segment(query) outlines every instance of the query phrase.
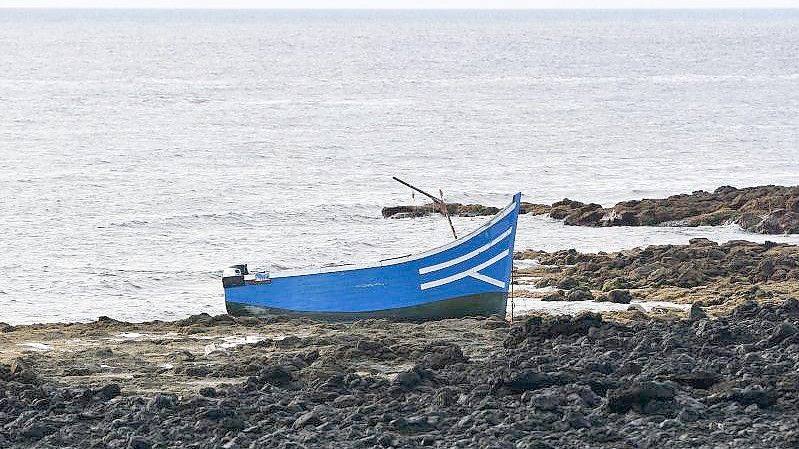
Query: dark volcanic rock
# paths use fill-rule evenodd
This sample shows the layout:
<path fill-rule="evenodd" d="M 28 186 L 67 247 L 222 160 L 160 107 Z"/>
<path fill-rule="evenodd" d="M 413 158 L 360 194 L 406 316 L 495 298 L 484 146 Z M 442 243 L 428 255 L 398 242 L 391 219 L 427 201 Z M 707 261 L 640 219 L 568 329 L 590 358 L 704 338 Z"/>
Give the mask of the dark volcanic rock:
<path fill-rule="evenodd" d="M 558 281 L 556 285 L 559 289 L 568 290 L 578 287 L 579 282 L 575 277 L 565 276 Z"/>
<path fill-rule="evenodd" d="M 702 307 L 695 303 L 696 304 L 692 304 L 689 313 L 689 320 L 693 321 L 697 321 L 708 317 Z"/>
<path fill-rule="evenodd" d="M 314 411 L 310 411 L 305 413 L 295 420 L 292 426 L 295 429 L 300 429 L 308 425 L 318 424 L 321 421 L 318 415 Z"/>
<path fill-rule="evenodd" d="M 106 401 L 114 398 L 121 393 L 121 387 L 115 383 L 111 383 L 99 389 L 94 392 L 94 397 L 99 400 Z"/>
<path fill-rule="evenodd" d="M 541 298 L 542 301 L 566 301 L 566 297 L 563 292 L 562 290 L 557 290 L 554 292 L 546 295 Z"/>
<path fill-rule="evenodd" d="M 550 211 L 550 217 L 557 219 L 564 219 L 569 216 L 576 214 L 575 210 L 576 211 L 584 207 L 585 205 L 583 202 L 575 201 L 565 198 L 562 200 L 552 204 Z"/>
<path fill-rule="evenodd" d="M 286 387 L 292 384 L 294 380 L 294 377 L 291 371 L 287 367 L 276 365 L 263 368 L 258 374 L 257 379 L 260 382 L 281 387 Z"/>
<path fill-rule="evenodd" d="M 750 404 L 754 404 L 761 408 L 765 408 L 770 407 L 777 402 L 776 394 L 772 391 L 749 388 L 733 394 L 731 398 L 736 401 L 745 405 Z"/>
<path fill-rule="evenodd" d="M 436 213 L 442 213 L 440 206 L 431 203 L 420 206 L 403 206 L 383 207 L 382 214 L 384 218 L 411 218 L 424 216 Z M 447 203 L 447 212 L 452 216 L 489 216 L 497 214 L 501 209 L 495 207 L 472 204 Z M 528 210 L 535 211 L 539 210 L 538 205 L 533 205 L 528 203 Z"/>
<path fill-rule="evenodd" d="M 414 218 L 442 212 L 441 208 L 434 204 L 430 203 L 421 206 L 403 205 L 398 206 L 384 207 L 381 212 L 384 218 Z M 447 212 L 452 216 L 489 216 L 494 215 L 500 211 L 500 208 L 496 207 L 473 204 L 447 203 Z M 552 207 L 548 205 L 535 203 L 521 202 L 519 213 L 523 214 L 540 215 L 549 213 Z"/>
<path fill-rule="evenodd" d="M 769 346 L 777 345 L 789 338 L 795 336 L 799 333 L 799 329 L 793 324 L 787 321 L 785 321 L 777 326 L 772 334 L 765 343 Z"/>
<path fill-rule="evenodd" d="M 574 381 L 574 377 L 565 373 L 543 373 L 531 371 L 527 371 L 514 375 L 506 380 L 502 381 L 501 385 L 513 393 L 522 393 L 526 391 L 535 390 L 559 384 L 566 384 Z"/>
<path fill-rule="evenodd" d="M 370 320 L 348 325 L 301 322 L 313 329 L 300 346 L 245 345 L 208 358 L 197 354 L 194 364 L 207 364 L 214 373 L 228 372 L 235 376 L 255 370 L 245 381 L 231 380 L 187 394 L 153 393 L 135 390 L 129 380 L 118 378 L 119 385 L 65 386 L 57 372 L 39 371 L 40 365 L 64 354 L 30 355 L 11 365 L 0 363 L 0 448 L 63 447 L 160 448 L 442 447 L 633 448 L 789 448 L 799 443 L 799 300 L 774 298 L 765 303 L 743 301 L 727 315 L 690 321 L 686 319 L 609 321 L 596 314 L 530 318 L 509 327 L 482 327 L 478 320 L 449 320 L 433 323 L 411 324 Z M 713 251 L 718 245 L 693 241 L 691 251 Z M 120 348 L 113 357 L 109 364 L 127 357 Z M 652 250 L 643 258 L 650 264 L 658 251 Z M 400 374 L 389 382 L 391 372 Z"/>
<path fill-rule="evenodd" d="M 566 295 L 566 301 L 590 301 L 594 299 L 593 294 L 588 289 L 584 288 L 576 288 L 569 291 Z"/>
<path fill-rule="evenodd" d="M 749 220 L 745 222 L 739 221 L 743 228 L 745 224 L 749 225 L 745 229 L 763 234 L 794 234 L 799 233 L 799 212 L 791 211 L 784 209 L 777 209 L 771 211 L 766 215 L 759 222 L 755 223 Z"/>
<path fill-rule="evenodd" d="M 646 199 L 621 202 L 610 208 L 604 208 L 595 204 L 587 204 L 567 199 L 554 203 L 550 211 L 550 217 L 563 220 L 566 225 L 594 226 L 649 226 L 664 225 L 697 226 L 708 225 L 713 226 L 731 223 L 736 223 L 746 230 L 766 234 L 788 234 L 799 233 L 799 186 L 788 187 L 780 186 L 764 186 L 739 189 L 728 186 L 717 188 L 714 192 L 697 191 L 690 194 L 680 194 L 661 199 Z"/>
<path fill-rule="evenodd" d="M 381 212 L 384 218 L 409 218 L 425 216 L 439 211 L 431 205 L 427 206 L 400 206 L 384 207 Z"/>
<path fill-rule="evenodd" d="M 557 268 L 546 274 L 535 284 L 539 287 L 554 285 L 566 290 L 578 287 L 607 291 L 649 287 L 676 286 L 686 288 L 701 286 L 724 279 L 754 283 L 768 281 L 799 281 L 799 246 L 767 242 L 763 244 L 744 241 L 730 241 L 720 245 L 705 239 L 692 239 L 688 245 L 656 245 L 615 253 L 584 254 L 569 249 L 550 253 L 538 251 L 528 251 L 516 254 L 514 258 L 536 258 L 543 265 L 551 265 Z"/>
<path fill-rule="evenodd" d="M 585 226 L 599 226 L 605 214 L 605 212 L 601 205 L 594 203 L 590 203 L 575 208 L 564 217 L 564 223 L 568 225 Z"/>
<path fill-rule="evenodd" d="M 735 388 L 726 393 L 724 397 L 729 400 L 737 402 L 745 406 L 750 405 L 756 405 L 760 408 L 768 408 L 776 403 L 776 395 L 771 391 L 769 391 L 759 386 L 751 386 L 753 387 L 739 388 Z"/>
<path fill-rule="evenodd" d="M 145 438 L 137 436 L 133 436 L 130 440 L 127 446 L 128 449 L 151 449 L 152 445 L 150 441 Z"/>
<path fill-rule="evenodd" d="M 676 374 L 670 378 L 677 383 L 690 386 L 694 388 L 704 389 L 708 389 L 720 381 L 722 377 L 715 373 L 700 370 L 698 371 L 693 371 L 689 373 L 680 374 Z"/>
<path fill-rule="evenodd" d="M 395 379 L 393 384 L 409 389 L 414 387 L 420 383 L 422 379 L 417 370 L 413 369 L 407 371 L 399 373 Z"/>
<path fill-rule="evenodd" d="M 608 292 L 605 299 L 609 302 L 623 304 L 628 304 L 632 301 L 632 296 L 628 290 L 615 289 Z"/>
<path fill-rule="evenodd" d="M 505 347 L 513 347 L 517 345 L 521 342 L 533 338 L 547 338 L 556 337 L 562 335 L 587 335 L 589 330 L 593 327 L 600 328 L 603 322 L 600 314 L 584 313 L 575 317 L 567 316 L 553 316 L 541 317 L 537 316 L 531 317 L 524 321 L 523 324 L 512 327 L 504 343 Z"/>
<path fill-rule="evenodd" d="M 37 376 L 31 367 L 30 363 L 26 360 L 21 358 L 16 358 L 11 364 L 4 376 L 7 380 L 11 380 L 22 383 L 35 383 L 37 380 Z M 0 371 L 0 375 L 4 375 L 1 369 Z"/>
<path fill-rule="evenodd" d="M 520 214 L 542 215 L 543 214 L 549 213 L 551 209 L 551 205 L 539 204 L 533 203 L 521 202 L 520 207 Z"/>
<path fill-rule="evenodd" d="M 630 410 L 643 411 L 646 405 L 653 401 L 672 401 L 675 396 L 675 390 L 672 386 L 662 383 L 647 381 L 633 383 L 632 385 L 613 390 L 608 392 L 608 406 L 611 411 L 618 413 L 624 413 Z"/>
<path fill-rule="evenodd" d="M 425 368 L 436 369 L 440 369 L 452 364 L 468 362 L 468 358 L 465 357 L 460 347 L 451 343 L 441 342 L 440 343 L 432 344 L 426 348 L 427 353 L 420 360 L 416 365 Z"/>
<path fill-rule="evenodd" d="M 548 213 L 551 218 L 562 219 L 566 225 L 584 226 L 714 226 L 735 223 L 748 231 L 766 234 L 799 234 L 799 186 L 786 187 L 771 185 L 738 189 L 728 186 L 720 187 L 713 192 L 697 191 L 690 194 L 678 194 L 666 198 L 623 201 L 607 209 L 596 203 L 584 203 L 566 198 L 551 205 L 521 203 L 520 213 L 542 214 Z M 441 212 L 441 207 L 431 203 L 420 206 L 397 206 L 382 208 L 383 217 L 402 218 L 418 217 Z M 496 214 L 500 208 L 471 204 L 452 203 L 447 205 L 448 214 L 455 216 L 479 216 Z"/>

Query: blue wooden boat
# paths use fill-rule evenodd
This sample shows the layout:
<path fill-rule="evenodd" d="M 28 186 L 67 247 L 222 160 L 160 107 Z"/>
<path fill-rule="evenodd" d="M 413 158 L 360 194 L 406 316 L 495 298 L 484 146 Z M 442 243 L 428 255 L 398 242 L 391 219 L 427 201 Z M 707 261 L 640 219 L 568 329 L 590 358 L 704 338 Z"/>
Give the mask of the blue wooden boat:
<path fill-rule="evenodd" d="M 394 320 L 415 321 L 471 316 L 505 315 L 512 267 L 512 258 L 521 194 L 517 193 L 510 204 L 483 226 L 449 244 L 420 254 L 384 260 L 371 265 L 330 267 L 307 271 L 290 271 L 272 274 L 249 272 L 246 265 L 237 265 L 224 270 L 223 282 L 227 312 L 232 315 L 294 315 L 333 320 L 351 320 L 369 318 L 385 318 Z"/>

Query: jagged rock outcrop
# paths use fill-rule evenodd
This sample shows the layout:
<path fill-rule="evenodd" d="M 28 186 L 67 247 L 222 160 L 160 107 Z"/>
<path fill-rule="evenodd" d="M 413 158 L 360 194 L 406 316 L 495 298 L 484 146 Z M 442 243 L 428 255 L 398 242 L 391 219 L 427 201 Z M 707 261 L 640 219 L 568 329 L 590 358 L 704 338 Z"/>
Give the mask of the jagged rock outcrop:
<path fill-rule="evenodd" d="M 541 204 L 522 203 L 520 213 L 547 214 L 552 218 L 564 220 L 566 225 L 599 227 L 606 226 L 715 226 L 727 224 L 737 224 L 747 231 L 763 234 L 799 234 L 799 186 L 790 187 L 770 185 L 737 189 L 730 186 L 719 187 L 714 192 L 696 191 L 690 194 L 680 194 L 661 199 L 650 199 L 623 201 L 607 209 L 596 203 L 585 203 L 566 198 L 549 206 Z M 400 206 L 383 208 L 383 217 L 401 218 L 416 217 L 438 212 L 438 208 L 432 204 L 421 206 Z M 499 208 L 474 205 L 450 204 L 447 209 L 452 216 L 494 215 Z"/>
<path fill-rule="evenodd" d="M 557 214 L 549 213 L 552 218 L 563 218 L 567 225 L 594 226 L 713 226 L 732 223 L 739 224 L 743 229 L 753 232 L 768 234 L 790 234 L 799 232 L 799 186 L 790 187 L 780 186 L 763 186 L 738 189 L 724 185 L 713 192 L 697 191 L 690 194 L 675 195 L 662 199 L 646 199 L 621 202 L 610 208 L 603 208 L 595 204 L 585 204 L 565 199 L 560 206 Z"/>

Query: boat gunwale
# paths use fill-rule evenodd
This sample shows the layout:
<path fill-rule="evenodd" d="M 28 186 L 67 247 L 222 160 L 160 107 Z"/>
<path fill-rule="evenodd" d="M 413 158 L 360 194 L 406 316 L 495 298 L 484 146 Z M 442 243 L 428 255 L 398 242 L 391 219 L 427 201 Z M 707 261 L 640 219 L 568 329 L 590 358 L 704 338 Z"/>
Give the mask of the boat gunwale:
<path fill-rule="evenodd" d="M 328 267 L 279 271 L 273 275 L 270 273 L 270 279 L 295 277 L 319 274 L 354 271 L 366 269 L 386 267 L 402 264 L 431 256 L 456 247 L 465 244 L 477 235 L 489 228 L 513 212 L 517 207 L 519 203 L 521 194 L 519 192 L 513 196 L 513 200 L 502 210 L 497 213 L 487 222 L 461 238 L 447 244 L 420 253 L 386 259 L 375 262 L 357 265 L 351 264 Z"/>

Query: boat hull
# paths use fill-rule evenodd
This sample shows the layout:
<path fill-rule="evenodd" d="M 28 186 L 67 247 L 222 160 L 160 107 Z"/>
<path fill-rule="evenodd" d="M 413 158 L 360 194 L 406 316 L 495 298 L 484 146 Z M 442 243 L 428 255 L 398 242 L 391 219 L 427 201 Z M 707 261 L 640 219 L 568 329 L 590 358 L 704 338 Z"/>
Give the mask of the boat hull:
<path fill-rule="evenodd" d="M 507 306 L 507 293 L 484 293 L 400 308 L 357 312 L 337 312 L 297 311 L 236 302 L 225 302 L 228 314 L 238 316 L 246 316 L 267 317 L 279 315 L 297 317 L 304 317 L 328 321 L 352 321 L 366 319 L 386 319 L 394 321 L 409 321 L 416 322 L 473 316 L 495 316 L 504 319 L 506 314 Z"/>
<path fill-rule="evenodd" d="M 513 201 L 484 225 L 465 236 L 447 245 L 420 254 L 385 260 L 374 264 L 357 267 L 333 267 L 310 271 L 282 272 L 270 277 L 254 275 L 246 276 L 246 265 L 232 267 L 237 275 L 223 276 L 226 306 L 231 315 L 290 315 L 339 320 L 349 320 L 367 318 L 383 318 L 415 321 L 470 316 L 504 315 L 512 268 L 512 258 L 521 194 L 516 194 Z"/>

